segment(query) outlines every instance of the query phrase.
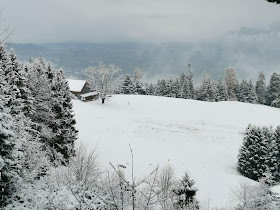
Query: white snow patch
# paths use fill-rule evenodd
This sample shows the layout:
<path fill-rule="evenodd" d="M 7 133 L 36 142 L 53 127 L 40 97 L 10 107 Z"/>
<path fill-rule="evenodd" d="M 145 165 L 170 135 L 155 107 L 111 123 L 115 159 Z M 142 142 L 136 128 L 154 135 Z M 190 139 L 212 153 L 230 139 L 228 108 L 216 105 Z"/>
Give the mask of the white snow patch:
<path fill-rule="evenodd" d="M 218 103 L 150 96 L 116 95 L 107 99 L 103 105 L 99 100 L 86 103 L 74 100 L 74 107 L 79 133 L 79 142 L 85 145 L 89 149 L 93 149 L 98 145 L 99 158 L 103 166 L 110 168 L 109 163 L 127 165 L 128 178 L 130 174 L 131 160 L 129 144 L 131 144 L 134 154 L 135 173 L 139 179 L 155 168 L 157 164 L 163 165 L 170 162 L 175 168 L 178 179 L 187 171 L 196 182 L 196 186 L 199 190 L 197 196 L 203 206 L 210 202 L 210 207 L 224 207 L 232 203 L 232 191 L 242 183 L 247 182 L 253 184 L 254 182 L 238 174 L 236 167 L 238 151 L 242 141 L 242 135 L 249 123 L 257 125 L 270 126 L 280 125 L 280 109 L 265 106 L 235 102 L 218 102 Z"/>

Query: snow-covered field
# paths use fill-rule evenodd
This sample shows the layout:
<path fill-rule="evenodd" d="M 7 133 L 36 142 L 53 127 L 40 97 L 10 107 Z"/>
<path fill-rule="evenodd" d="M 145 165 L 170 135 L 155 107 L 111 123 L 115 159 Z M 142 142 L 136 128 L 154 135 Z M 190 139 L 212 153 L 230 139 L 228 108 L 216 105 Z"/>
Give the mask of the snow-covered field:
<path fill-rule="evenodd" d="M 99 159 L 103 166 L 109 168 L 109 162 L 126 165 L 128 171 L 127 175 L 129 178 L 131 163 L 129 144 L 133 148 L 135 173 L 139 179 L 155 168 L 158 163 L 161 167 L 168 163 L 174 166 L 177 177 L 181 178 L 184 172 L 188 171 L 190 175 L 196 182 L 196 186 L 199 190 L 197 196 L 203 206 L 210 203 L 210 207 L 225 207 L 232 203 L 232 191 L 244 182 L 254 182 L 241 176 L 236 172 L 236 166 L 238 150 L 242 142 L 242 135 L 249 123 L 260 125 L 280 125 L 280 109 L 273 108 L 266 106 L 249 104 L 237 102 L 223 102 L 213 103 L 189 100 L 150 96 L 120 95 L 114 95 L 103 104 L 99 101 L 85 102 L 74 100 L 74 111 L 79 132 L 79 142 L 85 145 L 89 150 L 98 147 Z"/>

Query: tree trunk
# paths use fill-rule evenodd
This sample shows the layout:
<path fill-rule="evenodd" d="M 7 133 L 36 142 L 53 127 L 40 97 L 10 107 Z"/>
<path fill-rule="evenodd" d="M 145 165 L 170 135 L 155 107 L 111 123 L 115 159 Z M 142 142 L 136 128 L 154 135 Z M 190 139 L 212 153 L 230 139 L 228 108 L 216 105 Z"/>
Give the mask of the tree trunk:
<path fill-rule="evenodd" d="M 105 98 L 102 98 L 102 104 L 104 104 L 105 100 Z"/>

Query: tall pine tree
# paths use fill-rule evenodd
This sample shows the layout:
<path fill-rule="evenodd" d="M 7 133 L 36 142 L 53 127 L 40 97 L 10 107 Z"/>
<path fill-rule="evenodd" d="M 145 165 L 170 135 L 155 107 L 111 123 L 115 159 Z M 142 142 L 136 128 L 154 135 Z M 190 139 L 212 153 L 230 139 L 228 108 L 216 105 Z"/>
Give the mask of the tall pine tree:
<path fill-rule="evenodd" d="M 257 95 L 258 103 L 263 104 L 265 104 L 266 100 L 266 89 L 265 80 L 265 76 L 263 72 L 260 72 L 256 83 L 256 93 Z"/>
<path fill-rule="evenodd" d="M 266 104 L 270 106 L 275 99 L 277 99 L 278 95 L 278 94 L 280 91 L 280 74 L 274 73 L 273 73 L 271 77 L 270 82 L 268 86 L 267 91 Z"/>
<path fill-rule="evenodd" d="M 228 99 L 228 97 L 226 85 L 222 79 L 221 76 L 218 80 L 217 85 L 216 83 L 217 91 L 217 101 L 227 101 Z"/>
<path fill-rule="evenodd" d="M 21 153 L 19 151 L 21 147 L 19 141 L 16 139 L 14 134 L 11 129 L 12 122 L 12 118 L 9 114 L 5 113 L 3 106 L 0 103 L 0 206 L 1 210 L 7 203 L 7 200 L 12 193 L 16 190 L 15 187 L 17 182 L 20 178 L 19 174 L 20 172 L 19 158 L 21 157 Z M 0 94 L 0 99 L 4 99 L 3 98 Z"/>

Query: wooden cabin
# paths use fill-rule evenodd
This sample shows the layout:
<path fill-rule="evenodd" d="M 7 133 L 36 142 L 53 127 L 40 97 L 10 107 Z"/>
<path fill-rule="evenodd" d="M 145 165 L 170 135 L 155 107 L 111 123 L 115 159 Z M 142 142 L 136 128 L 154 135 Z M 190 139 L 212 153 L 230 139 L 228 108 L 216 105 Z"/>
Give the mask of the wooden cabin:
<path fill-rule="evenodd" d="M 98 98 L 99 96 L 98 92 L 96 91 L 91 90 L 91 89 L 88 82 L 85 80 L 77 80 L 69 79 L 67 80 L 69 85 L 70 91 L 72 93 L 79 99 L 85 101 L 94 100 Z"/>

